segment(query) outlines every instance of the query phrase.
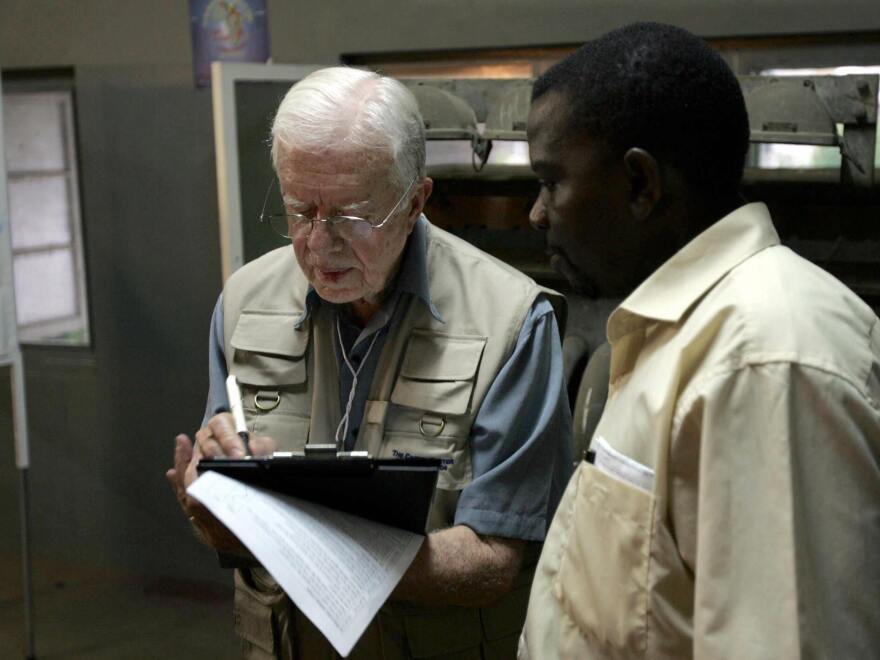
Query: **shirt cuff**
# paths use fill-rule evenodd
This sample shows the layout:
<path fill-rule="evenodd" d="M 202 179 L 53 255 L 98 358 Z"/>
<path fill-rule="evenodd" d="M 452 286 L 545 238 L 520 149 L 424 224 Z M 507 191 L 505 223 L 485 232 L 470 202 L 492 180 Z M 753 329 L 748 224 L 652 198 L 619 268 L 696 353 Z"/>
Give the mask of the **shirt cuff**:
<path fill-rule="evenodd" d="M 502 512 L 492 510 L 460 507 L 456 510 L 455 525 L 465 525 L 478 534 L 530 541 L 543 541 L 546 535 L 547 521 L 544 516 L 539 516 L 513 513 L 508 511 Z"/>

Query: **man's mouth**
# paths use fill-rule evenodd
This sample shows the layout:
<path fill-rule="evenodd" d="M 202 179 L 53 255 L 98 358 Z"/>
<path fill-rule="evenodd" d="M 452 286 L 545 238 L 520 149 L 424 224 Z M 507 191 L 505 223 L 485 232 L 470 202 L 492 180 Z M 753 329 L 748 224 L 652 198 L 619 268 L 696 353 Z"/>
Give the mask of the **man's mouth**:
<path fill-rule="evenodd" d="M 331 283 L 335 283 L 347 274 L 351 269 L 349 268 L 316 268 L 317 271 L 321 280 Z"/>

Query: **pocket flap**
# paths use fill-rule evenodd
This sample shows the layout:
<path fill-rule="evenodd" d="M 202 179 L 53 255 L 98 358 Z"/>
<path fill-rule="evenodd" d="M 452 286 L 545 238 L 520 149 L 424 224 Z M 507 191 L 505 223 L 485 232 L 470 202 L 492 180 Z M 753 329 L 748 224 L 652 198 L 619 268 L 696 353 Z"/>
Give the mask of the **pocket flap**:
<path fill-rule="evenodd" d="M 240 350 L 236 350 L 231 364 L 230 373 L 235 376 L 243 384 L 267 388 L 300 384 L 306 382 L 306 360 L 301 358 L 288 358 Z"/>
<path fill-rule="evenodd" d="M 401 369 L 401 376 L 412 379 L 430 381 L 464 381 L 473 379 L 477 371 L 486 341 L 486 337 L 476 336 L 456 336 L 421 330 L 414 330 L 411 334 Z"/>
<path fill-rule="evenodd" d="M 293 314 L 257 312 L 242 312 L 236 324 L 230 343 L 234 349 L 246 351 L 291 357 L 303 357 L 308 344 L 308 330 L 304 327 L 298 331 L 295 327 L 297 316 Z"/>
<path fill-rule="evenodd" d="M 296 316 L 292 314 L 255 312 L 243 312 L 238 319 L 230 343 L 234 350 L 229 372 L 234 375 L 244 384 L 256 386 L 280 386 L 300 384 L 306 382 L 306 361 L 304 357 L 308 346 L 309 332 L 306 328 L 299 330 L 295 328 Z"/>

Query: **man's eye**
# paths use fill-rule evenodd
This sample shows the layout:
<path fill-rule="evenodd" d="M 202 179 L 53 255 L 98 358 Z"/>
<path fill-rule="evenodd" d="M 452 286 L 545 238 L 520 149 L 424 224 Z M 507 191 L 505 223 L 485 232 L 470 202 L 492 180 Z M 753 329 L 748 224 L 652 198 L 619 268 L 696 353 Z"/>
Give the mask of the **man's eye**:
<path fill-rule="evenodd" d="M 554 192 L 557 184 L 555 181 L 546 180 L 542 178 L 539 182 L 541 189 L 546 191 L 550 193 Z"/>

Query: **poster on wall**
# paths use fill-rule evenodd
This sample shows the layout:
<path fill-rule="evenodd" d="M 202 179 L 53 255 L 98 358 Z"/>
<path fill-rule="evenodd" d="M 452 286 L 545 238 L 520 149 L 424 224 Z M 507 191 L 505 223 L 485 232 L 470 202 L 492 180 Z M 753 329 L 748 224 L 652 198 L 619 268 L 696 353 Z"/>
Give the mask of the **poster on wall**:
<path fill-rule="evenodd" d="M 266 62 L 269 58 L 269 44 L 266 0 L 189 0 L 195 82 L 198 87 L 210 86 L 210 65 L 212 61 L 253 62 Z"/>

